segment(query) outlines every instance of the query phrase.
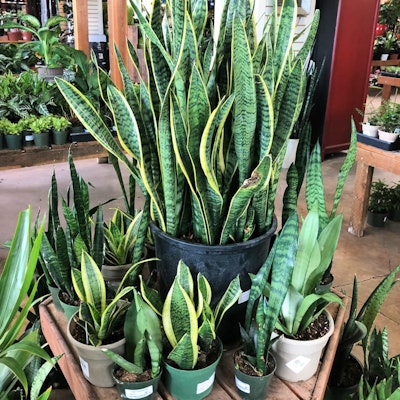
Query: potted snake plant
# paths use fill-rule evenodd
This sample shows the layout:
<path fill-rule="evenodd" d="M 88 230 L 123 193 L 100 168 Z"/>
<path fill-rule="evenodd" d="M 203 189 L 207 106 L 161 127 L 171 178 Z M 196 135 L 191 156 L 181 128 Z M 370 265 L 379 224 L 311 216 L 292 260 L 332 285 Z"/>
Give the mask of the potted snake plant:
<path fill-rule="evenodd" d="M 318 24 L 318 10 L 302 49 L 294 55 L 293 46 L 297 16 L 295 0 L 284 0 L 278 17 L 278 6 L 275 0 L 269 27 L 265 25 L 264 34 L 257 39 L 251 1 L 224 0 L 222 9 L 221 28 L 214 38 L 207 25 L 208 0 L 200 0 L 194 5 L 189 1 L 163 3 L 157 0 L 148 16 L 132 2 L 144 39 L 146 62 L 150 76 L 147 82 L 142 79 L 138 85 L 133 84 L 121 59 L 119 65 L 124 84 L 122 92 L 112 85 L 102 92 L 106 103 L 112 112 L 120 146 L 87 97 L 66 80 L 56 79 L 57 84 L 74 113 L 93 136 L 128 168 L 150 204 L 161 291 L 164 297 L 175 276 L 178 262 L 182 259 L 195 272 L 202 270 L 212 285 L 215 301 L 220 299 L 233 277 L 240 275 L 242 289 L 247 290 L 250 286 L 249 272 L 256 273 L 267 257 L 270 239 L 276 229 L 274 205 L 279 177 L 287 143 L 302 106 L 306 84 L 304 65 L 311 48 Z M 226 331 L 238 330 L 238 322 L 244 314 L 245 303 L 234 308 Z M 137 56 L 133 48 L 129 46 L 133 61 L 137 64 Z M 204 254 L 215 251 L 207 260 Z M 125 155 L 125 151 L 133 157 L 132 161 Z"/>
<path fill-rule="evenodd" d="M 309 379 L 317 370 L 322 351 L 327 343 L 334 330 L 334 321 L 326 309 L 328 305 L 334 302 L 342 304 L 341 298 L 329 290 L 318 292 L 317 288 L 326 269 L 332 260 L 339 238 L 342 222 L 342 215 L 336 215 L 320 233 L 319 228 L 320 222 L 318 212 L 315 207 L 308 212 L 302 223 L 301 229 L 294 236 L 295 245 L 297 249 L 290 284 L 282 305 L 276 327 L 281 336 L 272 346 L 272 351 L 277 361 L 277 369 L 275 374 L 285 380 L 295 382 Z M 300 347 L 304 362 L 297 362 Z"/>
<path fill-rule="evenodd" d="M 161 365 L 163 343 L 162 342 L 162 332 L 160 320 L 158 316 L 155 312 L 141 297 L 137 290 L 134 287 L 133 291 L 134 295 L 132 301 L 126 314 L 124 325 L 124 334 L 126 341 L 126 345 L 125 356 L 121 356 L 106 348 L 102 350 L 117 364 L 113 370 L 113 378 L 122 397 L 127 399 L 135 392 L 135 398 L 140 399 L 151 400 L 155 398 L 162 370 Z"/>
<path fill-rule="evenodd" d="M 289 286 L 294 263 L 296 247 L 293 240 L 298 230 L 298 219 L 296 214 L 292 214 L 275 240 L 267 259 L 256 275 L 252 276 L 252 284 L 246 311 L 245 324 L 241 327 L 242 347 L 234 353 L 235 382 L 238 393 L 242 399 L 255 400 L 266 398 L 270 382 L 276 369 L 276 361 L 271 351 L 271 347 L 274 341 L 274 332 L 284 298 Z M 270 282 L 270 289 L 268 295 L 264 291 L 267 282 Z"/>
<path fill-rule="evenodd" d="M 166 341 L 164 352 L 164 382 L 170 394 L 178 400 L 191 399 L 203 399 L 212 391 L 216 367 L 222 355 L 222 344 L 217 335 L 217 329 L 227 310 L 235 304 L 242 293 L 238 276 L 231 281 L 226 291 L 215 307 L 212 306 L 212 292 L 210 284 L 204 275 L 198 273 L 195 285 L 190 269 L 184 262 L 180 261 L 177 267 L 177 274 L 166 297 L 164 302 L 162 302 L 159 292 L 149 288 L 141 277 L 141 292 L 144 299 L 161 318 Z"/>
<path fill-rule="evenodd" d="M 134 287 L 120 287 L 110 299 L 108 294 L 106 284 L 99 268 L 91 256 L 86 252 L 82 250 L 80 269 L 72 268 L 72 279 L 74 288 L 81 302 L 78 311 L 68 320 L 67 335 L 71 344 L 76 350 L 79 355 L 82 372 L 86 379 L 95 386 L 104 387 L 114 387 L 114 381 L 112 377 L 113 361 L 102 351 L 105 346 L 116 353 L 122 355 L 125 350 L 125 339 L 123 331 L 124 318 L 130 302 L 125 299 Z"/>

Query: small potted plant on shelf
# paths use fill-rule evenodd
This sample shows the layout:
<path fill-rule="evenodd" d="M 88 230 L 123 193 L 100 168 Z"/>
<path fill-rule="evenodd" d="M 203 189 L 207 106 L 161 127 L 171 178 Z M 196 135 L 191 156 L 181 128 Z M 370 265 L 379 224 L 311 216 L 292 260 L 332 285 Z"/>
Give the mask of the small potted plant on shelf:
<path fill-rule="evenodd" d="M 102 351 L 104 346 L 118 354 L 124 354 L 125 348 L 125 339 L 123 331 L 125 316 L 129 303 L 124 298 L 132 291 L 133 287 L 127 287 L 119 289 L 111 299 L 109 295 L 106 284 L 99 268 L 91 256 L 83 250 L 80 268 L 72 268 L 72 279 L 74 288 L 81 302 L 79 307 L 79 311 L 70 318 L 67 329 L 67 336 L 79 355 L 83 374 L 87 380 L 97 387 L 111 387 L 115 385 L 112 376 L 113 361 Z"/>
<path fill-rule="evenodd" d="M 22 133 L 23 127 L 17 122 L 11 122 L 8 118 L 0 118 L 0 133 L 4 134 L 8 150 L 9 148 L 14 150 L 21 149 L 22 145 Z"/>
<path fill-rule="evenodd" d="M 387 101 L 382 104 L 381 111 L 379 114 L 379 123 L 380 129 L 378 130 L 379 138 L 380 139 L 390 143 L 394 142 L 398 139 L 400 132 L 400 104 L 395 103 L 390 101 Z"/>
<path fill-rule="evenodd" d="M 229 282 L 228 288 L 215 307 L 211 307 L 212 295 L 210 284 L 203 274 L 198 273 L 195 286 L 190 269 L 184 262 L 180 261 L 177 267 L 177 274 L 163 303 L 159 293 L 147 287 L 141 277 L 140 289 L 143 297 L 161 318 L 166 341 L 164 359 L 164 376 L 165 384 L 170 394 L 179 400 L 189 399 L 202 399 L 210 393 L 213 387 L 216 367 L 222 354 L 222 344 L 216 334 L 218 326 L 225 314 L 238 300 L 242 292 L 240 286 L 239 276 Z"/>
<path fill-rule="evenodd" d="M 352 295 L 349 316 L 347 320 L 342 327 L 339 341 L 329 378 L 326 397 L 328 399 L 337 399 L 344 395 L 353 395 L 358 392 L 358 386 L 361 378 L 364 372 L 362 364 L 352 353 L 354 345 L 362 341 L 363 348 L 365 356 L 372 326 L 381 307 L 391 290 L 398 281 L 395 279 L 400 270 L 400 266 L 398 266 L 381 280 L 381 281 L 374 289 L 363 304 L 359 312 L 357 314 L 358 298 L 358 283 L 356 277 L 354 277 Z"/>
<path fill-rule="evenodd" d="M 20 22 L 8 22 L 4 24 L 4 28 L 14 28 L 30 32 L 34 35 L 35 40 L 22 44 L 23 48 L 27 48 L 33 51 L 42 61 L 43 65 L 38 66 L 38 73 L 42 79 L 53 80 L 55 76 L 62 76 L 64 68 L 74 64 L 74 54 L 79 51 L 62 42 L 62 32 L 60 24 L 68 21 L 66 17 L 58 15 L 50 17 L 43 26 L 39 20 L 34 16 L 29 14 L 22 14 L 19 18 Z"/>
<path fill-rule="evenodd" d="M 273 337 L 276 323 L 279 316 L 283 301 L 289 287 L 295 258 L 296 248 L 291 240 L 298 233 L 298 223 L 297 214 L 292 214 L 277 237 L 267 259 L 257 274 L 253 278 L 246 311 L 245 323 L 241 328 L 242 345 L 239 350 L 234 353 L 233 358 L 235 373 L 235 381 L 237 390 L 242 399 L 256 400 L 266 398 L 272 376 L 276 369 L 276 361 L 270 350 L 274 341 Z M 266 288 L 270 276 L 270 285 Z"/>
<path fill-rule="evenodd" d="M 376 181 L 372 182 L 367 211 L 367 221 L 369 225 L 376 227 L 384 227 L 385 223 L 390 207 L 390 192 L 388 184 L 381 180 Z"/>
<path fill-rule="evenodd" d="M 52 135 L 52 139 L 54 144 L 61 145 L 66 143 L 67 142 L 68 134 L 68 129 L 71 125 L 71 123 L 68 119 L 63 116 L 52 115 L 51 117 Z"/>
<path fill-rule="evenodd" d="M 126 342 L 126 349 L 123 357 L 106 348 L 102 350 L 117 364 L 113 370 L 113 378 L 122 397 L 129 398 L 131 393 L 136 393 L 135 398 L 142 399 L 151 400 L 155 398 L 159 381 L 161 376 L 161 365 L 163 340 L 160 319 L 153 309 L 143 300 L 137 290 L 133 289 L 134 296 L 126 314 L 124 325 L 124 335 Z"/>
<path fill-rule="evenodd" d="M 326 310 L 327 306 L 332 303 L 342 304 L 341 298 L 329 290 L 318 290 L 320 283 L 325 272 L 332 260 L 339 239 L 342 221 L 342 215 L 336 215 L 320 232 L 319 227 L 321 222 L 315 202 L 314 207 L 309 211 L 299 230 L 292 235 L 291 244 L 296 250 L 290 284 L 284 299 L 276 325 L 277 330 L 281 336 L 272 346 L 272 351 L 277 361 L 276 375 L 286 380 L 295 382 L 309 379 L 317 370 L 322 351 L 327 343 L 334 330 L 334 323 L 332 318 Z M 308 359 L 307 363 L 299 364 L 293 368 L 297 355 L 298 347 L 302 347 L 302 354 Z"/>
<path fill-rule="evenodd" d="M 40 147 L 48 147 L 50 142 L 50 132 L 52 125 L 52 116 L 44 115 L 38 116 L 32 116 L 28 118 L 29 122 L 29 130 L 33 132 L 35 146 Z"/>
<path fill-rule="evenodd" d="M 109 223 L 104 225 L 105 253 L 104 262 L 102 268 L 102 273 L 106 281 L 110 283 L 113 287 L 118 287 L 127 272 L 131 267 L 134 260 L 134 256 L 135 246 L 145 247 L 141 243 L 142 242 L 138 236 L 140 231 L 141 222 L 143 211 L 139 212 L 133 217 L 122 211 L 121 209 L 117 208 L 114 213 Z M 134 276 L 131 277 L 131 283 L 140 272 L 139 266 L 143 265 L 138 263 L 138 268 L 134 270 Z M 146 257 L 142 250 L 142 260 Z"/>

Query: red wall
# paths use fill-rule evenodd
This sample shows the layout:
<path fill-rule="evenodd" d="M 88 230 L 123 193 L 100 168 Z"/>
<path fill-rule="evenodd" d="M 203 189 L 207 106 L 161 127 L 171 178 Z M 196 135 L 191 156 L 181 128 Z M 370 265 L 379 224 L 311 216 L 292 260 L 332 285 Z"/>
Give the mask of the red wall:
<path fill-rule="evenodd" d="M 363 117 L 357 112 L 357 108 L 363 111 L 368 89 L 368 80 L 373 50 L 373 42 L 375 35 L 375 30 L 380 0 L 339 0 L 330 71 L 330 78 L 322 140 L 322 149 L 323 155 L 340 151 L 348 147 L 350 135 L 350 122 L 352 115 L 355 120 L 358 131 Z"/>

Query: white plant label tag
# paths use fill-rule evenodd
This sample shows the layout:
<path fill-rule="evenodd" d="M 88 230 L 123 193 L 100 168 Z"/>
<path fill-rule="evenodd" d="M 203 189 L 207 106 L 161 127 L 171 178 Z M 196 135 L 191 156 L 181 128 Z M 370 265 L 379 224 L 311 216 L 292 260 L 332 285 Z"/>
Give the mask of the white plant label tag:
<path fill-rule="evenodd" d="M 299 356 L 285 364 L 291 370 L 297 374 L 298 373 L 302 371 L 311 360 L 311 359 L 308 358 L 303 356 Z"/>
<path fill-rule="evenodd" d="M 248 301 L 249 299 L 250 294 L 250 290 L 246 290 L 248 291 L 243 292 L 240 296 L 238 300 L 238 304 L 241 304 Z"/>
<path fill-rule="evenodd" d="M 240 380 L 236 377 L 235 378 L 236 387 L 241 391 L 245 393 L 250 394 L 250 385 Z"/>
<path fill-rule="evenodd" d="M 153 386 L 149 386 L 144 388 L 133 390 L 135 389 L 125 389 L 125 398 L 130 399 L 139 399 L 144 398 L 151 395 L 153 392 Z"/>
<path fill-rule="evenodd" d="M 215 372 L 214 372 L 209 379 L 198 384 L 197 385 L 196 390 L 196 394 L 198 394 L 202 393 L 208 389 L 213 385 L 215 378 Z"/>
<path fill-rule="evenodd" d="M 89 373 L 89 366 L 88 364 L 83 358 L 79 357 L 81 368 L 84 375 L 88 377 L 90 376 Z"/>

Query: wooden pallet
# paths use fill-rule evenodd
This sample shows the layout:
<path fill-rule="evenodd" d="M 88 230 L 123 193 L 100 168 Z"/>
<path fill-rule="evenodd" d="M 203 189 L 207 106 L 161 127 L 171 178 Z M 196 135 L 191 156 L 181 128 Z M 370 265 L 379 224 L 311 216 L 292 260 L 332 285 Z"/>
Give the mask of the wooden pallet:
<path fill-rule="evenodd" d="M 121 399 L 116 388 L 101 388 L 93 386 L 84 377 L 81 371 L 77 356 L 69 342 L 66 333 L 67 321 L 65 315 L 54 307 L 50 298 L 40 304 L 40 316 L 44 335 L 53 353 L 57 355 L 63 353 L 63 357 L 59 360 L 59 365 L 74 395 L 77 400 L 114 400 Z M 345 308 L 337 305 L 331 305 L 329 309 L 335 321 L 335 330 L 329 341 L 324 353 L 319 369 L 315 375 L 307 381 L 295 383 L 286 382 L 274 376 L 271 384 L 268 399 L 281 400 L 319 400 L 323 399 L 339 338 L 340 330 L 344 320 Z M 235 349 L 225 350 L 220 363 L 217 368 L 216 379 L 212 392 L 206 399 L 213 400 L 240 400 L 240 396 L 236 393 L 233 369 L 232 356 Z M 161 382 L 156 400 L 174 400 L 168 392 Z"/>

